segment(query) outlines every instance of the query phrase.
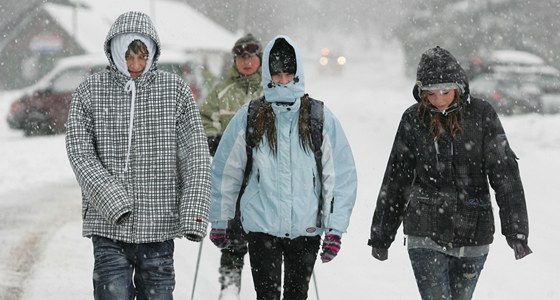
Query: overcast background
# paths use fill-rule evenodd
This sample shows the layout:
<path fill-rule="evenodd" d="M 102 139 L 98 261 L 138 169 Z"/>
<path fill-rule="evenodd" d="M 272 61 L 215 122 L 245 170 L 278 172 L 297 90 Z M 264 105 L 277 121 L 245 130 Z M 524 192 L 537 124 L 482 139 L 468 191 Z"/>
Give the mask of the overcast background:
<path fill-rule="evenodd" d="M 502 48 L 529 51 L 544 57 L 549 64 L 560 68 L 559 50 L 560 46 L 560 0 L 395 0 L 391 1 L 377 0 L 308 0 L 304 1 L 294 0 L 273 1 L 269 0 L 176 0 L 188 4 L 210 17 L 233 32 L 253 32 L 266 41 L 281 32 L 302 40 L 326 39 L 344 44 L 340 37 L 348 35 L 359 36 L 366 46 L 371 44 L 372 32 L 381 32 L 386 39 L 397 38 L 403 45 L 407 66 L 413 66 L 417 63 L 416 58 L 430 45 L 436 44 L 446 47 L 461 60 L 466 60 L 471 57 L 492 49 Z M 68 2 L 79 2 L 79 0 L 3 0 L 0 6 L 0 32 L 5 32 L 22 13 L 30 14 L 29 8 L 47 2 L 63 3 Z"/>

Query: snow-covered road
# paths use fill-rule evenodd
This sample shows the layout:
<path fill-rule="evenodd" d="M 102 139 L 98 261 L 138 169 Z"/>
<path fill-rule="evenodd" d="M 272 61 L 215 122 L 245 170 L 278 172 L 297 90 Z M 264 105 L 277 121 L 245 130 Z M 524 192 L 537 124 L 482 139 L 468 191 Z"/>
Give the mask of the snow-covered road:
<path fill-rule="evenodd" d="M 374 204 L 401 113 L 413 102 L 411 91 L 414 80 L 404 76 L 402 58 L 397 45 L 385 42 L 379 45 L 349 56 L 349 63 L 344 74 L 338 77 L 317 75 L 314 59 L 306 63 L 306 88 L 314 98 L 322 99 L 339 118 L 349 138 L 357 164 L 359 184 L 358 198 L 347 234 L 343 236 L 342 248 L 338 257 L 329 264 L 318 263 L 315 270 L 321 300 L 357 299 L 419 299 L 401 232 L 389 252 L 389 261 L 378 262 L 370 256 L 370 248 L 366 245 Z M 26 138 L 6 126 L 4 118 L 9 106 L 10 94 L 2 93 L 0 100 L 0 300 L 92 299 L 91 275 L 93 262 L 91 241 L 81 237 L 80 192 L 66 158 L 63 136 Z M 560 116 L 525 115 L 501 119 L 514 150 L 520 158 L 521 175 L 524 181 L 531 227 L 530 244 L 535 253 L 520 261 L 515 261 L 511 250 L 497 229 L 496 238 L 475 293 L 475 299 L 559 299 L 560 266 L 556 254 L 560 241 L 560 226 L 556 217 L 560 208 L 557 198 L 560 143 Z M 199 244 L 177 239 L 175 257 L 177 280 L 175 295 L 176 299 L 190 299 Z M 206 239 L 204 243 L 195 299 L 217 299 L 219 251 Z M 243 274 L 242 299 L 255 299 L 249 267 Z M 309 292 L 309 299 L 316 299 L 313 284 Z M 498 208 L 494 203 L 495 215 Z"/>

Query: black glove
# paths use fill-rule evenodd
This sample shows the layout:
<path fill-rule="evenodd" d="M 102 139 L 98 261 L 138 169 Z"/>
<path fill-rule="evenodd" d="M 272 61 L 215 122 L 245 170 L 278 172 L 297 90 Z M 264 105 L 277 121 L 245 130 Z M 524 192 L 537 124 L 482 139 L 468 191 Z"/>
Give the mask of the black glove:
<path fill-rule="evenodd" d="M 532 253 L 532 250 L 529 248 L 527 238 L 523 235 L 518 235 L 515 237 L 507 237 L 506 239 L 509 246 L 514 250 L 515 258 L 517 260 L 521 259 L 528 255 Z"/>
<path fill-rule="evenodd" d="M 372 256 L 377 259 L 381 261 L 383 261 L 387 260 L 388 256 L 388 249 L 372 247 Z"/>
<path fill-rule="evenodd" d="M 207 137 L 210 155 L 213 157 L 214 156 L 218 146 L 221 139 L 221 135 L 217 136 L 209 136 Z"/>

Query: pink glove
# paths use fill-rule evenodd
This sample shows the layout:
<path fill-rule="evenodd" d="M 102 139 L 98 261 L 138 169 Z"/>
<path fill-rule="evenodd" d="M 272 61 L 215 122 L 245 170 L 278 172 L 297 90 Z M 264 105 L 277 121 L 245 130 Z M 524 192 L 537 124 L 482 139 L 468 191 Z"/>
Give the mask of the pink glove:
<path fill-rule="evenodd" d="M 227 238 L 226 233 L 226 229 L 218 229 L 212 228 L 210 232 L 210 236 L 209 237 L 213 244 L 214 244 L 219 248 L 221 249 L 226 248 L 230 245 L 230 240 Z"/>
<path fill-rule="evenodd" d="M 325 263 L 329 262 L 336 257 L 340 249 L 341 245 L 341 237 L 337 235 L 333 234 L 326 234 L 324 239 L 323 241 L 321 257 L 322 262 Z"/>

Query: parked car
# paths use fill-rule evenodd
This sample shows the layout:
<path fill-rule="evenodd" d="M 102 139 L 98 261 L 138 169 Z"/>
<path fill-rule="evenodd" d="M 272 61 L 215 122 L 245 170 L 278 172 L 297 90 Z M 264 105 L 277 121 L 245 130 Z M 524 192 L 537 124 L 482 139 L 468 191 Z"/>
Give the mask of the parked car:
<path fill-rule="evenodd" d="M 509 70 L 509 76 L 516 78 L 516 80 L 538 86 L 541 93 L 540 97 L 541 113 L 550 114 L 555 114 L 560 112 L 560 71 L 553 67 L 544 65 L 546 66 L 519 68 L 516 70 Z"/>
<path fill-rule="evenodd" d="M 473 57 L 467 65 L 467 73 L 481 83 L 475 83 L 475 91 L 487 98 L 501 113 L 508 114 L 537 111 L 543 113 L 560 113 L 560 70 L 546 64 L 543 58 L 528 52 L 513 50 L 496 50 L 483 55 Z M 531 90 L 528 94 L 524 92 L 517 94 L 520 86 L 522 90 Z M 540 100 L 533 100 L 527 103 L 529 97 Z M 504 92 L 503 90 L 514 90 L 511 92 Z M 536 92 L 535 85 L 541 92 Z M 518 104 L 512 106 L 512 101 Z"/>
<path fill-rule="evenodd" d="M 547 72 L 549 67 L 546 65 L 544 59 L 532 53 L 509 49 L 505 49 L 503 50 L 495 50 L 484 54 L 473 56 L 466 65 L 466 71 L 469 77 L 473 78 L 481 74 L 488 73 L 532 72 Z"/>
<path fill-rule="evenodd" d="M 538 85 L 541 89 L 541 103 L 542 105 L 541 112 L 545 114 L 555 114 L 560 113 L 560 74 L 548 74 L 543 76 L 538 75 L 534 75 L 524 76 L 524 79 L 533 82 Z"/>
<path fill-rule="evenodd" d="M 65 124 L 67 120 L 72 94 L 79 84 L 92 74 L 106 68 L 108 64 L 106 56 L 101 54 L 68 57 L 60 59 L 54 68 L 37 83 L 26 89 L 21 97 L 12 103 L 7 118 L 9 128 L 23 130 L 26 136 L 34 135 L 55 134 L 65 132 Z M 158 68 L 180 75 L 190 86 L 196 101 L 200 99 L 203 83 L 203 68 L 196 56 L 183 53 L 169 52 L 163 52 L 158 63 Z"/>
<path fill-rule="evenodd" d="M 542 93 L 541 88 L 534 82 L 526 80 L 521 80 L 521 77 L 510 74 L 481 74 L 470 81 L 470 91 L 473 96 L 480 97 L 489 102 L 499 114 L 510 115 L 523 113 L 538 112 L 542 112 L 542 103 L 541 99 Z"/>

